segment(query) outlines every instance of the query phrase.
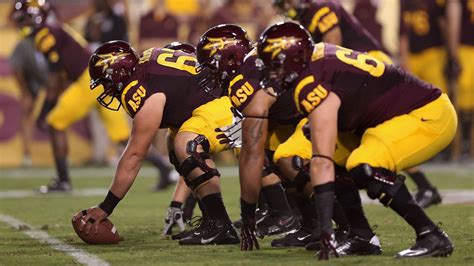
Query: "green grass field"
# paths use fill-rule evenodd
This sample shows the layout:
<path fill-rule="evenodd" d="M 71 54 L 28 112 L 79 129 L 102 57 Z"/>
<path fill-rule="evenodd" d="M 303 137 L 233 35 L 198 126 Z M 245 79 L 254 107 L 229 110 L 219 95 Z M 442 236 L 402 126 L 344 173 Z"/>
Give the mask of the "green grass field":
<path fill-rule="evenodd" d="M 133 188 L 110 217 L 125 240 L 118 245 L 106 246 L 91 246 L 83 243 L 75 234 L 71 226 L 70 220 L 72 213 L 96 204 L 102 200 L 104 196 L 33 196 L 21 198 L 0 198 L 0 214 L 12 216 L 38 229 L 42 229 L 54 238 L 95 255 L 113 265 L 174 264 L 211 265 L 296 265 L 316 263 L 315 254 L 301 249 L 275 249 L 270 247 L 270 238 L 261 239 L 261 251 L 241 252 L 238 246 L 181 247 L 175 242 L 162 237 L 161 233 L 165 212 L 173 189 L 154 194 L 150 189 L 156 179 L 152 177 L 153 171 L 146 171 L 137 180 Z M 414 233 L 402 220 L 388 209 L 377 205 L 366 205 L 367 215 L 372 224 L 377 226 L 376 231 L 380 239 L 384 250 L 382 255 L 369 257 L 356 257 L 335 259 L 325 263 L 332 265 L 336 264 L 345 265 L 355 264 L 368 265 L 474 265 L 474 209 L 472 204 L 455 204 L 432 207 L 427 212 L 435 221 L 443 223 L 442 227 L 449 234 L 455 245 L 455 253 L 449 258 L 398 260 L 392 258 L 395 253 L 414 244 Z M 49 246 L 30 238 L 20 230 L 0 221 L 0 265 L 17 265 L 21 264 L 50 265 L 79 264 L 72 257 L 65 253 L 54 250 Z M 29 191 L 48 181 L 49 177 L 31 171 L 33 177 L 28 177 L 28 173 L 14 179 L 12 170 L 0 170 L 0 192 L 11 191 Z M 453 189 L 474 190 L 473 171 L 457 172 L 430 170 L 430 178 L 442 189 Z M 222 180 L 223 194 L 230 216 L 236 220 L 239 216 L 239 187 L 237 177 L 225 176 Z M 106 189 L 111 181 L 107 175 L 87 177 L 87 173 L 73 179 L 75 189 L 96 188 Z M 74 170 L 73 175 L 79 176 L 80 170 Z"/>

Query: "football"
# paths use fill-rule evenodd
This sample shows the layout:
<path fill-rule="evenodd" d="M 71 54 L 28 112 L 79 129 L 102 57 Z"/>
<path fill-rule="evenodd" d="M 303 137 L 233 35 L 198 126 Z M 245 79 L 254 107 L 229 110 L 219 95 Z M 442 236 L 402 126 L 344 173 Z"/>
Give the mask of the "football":
<path fill-rule="evenodd" d="M 81 223 L 87 223 L 82 217 L 75 221 L 71 219 L 72 225 L 76 233 L 85 243 L 90 244 L 96 245 L 111 244 L 116 244 L 120 242 L 123 238 L 119 234 L 116 228 L 110 220 L 108 219 L 103 220 L 99 225 L 98 233 L 95 234 L 92 228 L 90 233 L 86 235 L 85 228 L 82 232 L 78 230 Z"/>

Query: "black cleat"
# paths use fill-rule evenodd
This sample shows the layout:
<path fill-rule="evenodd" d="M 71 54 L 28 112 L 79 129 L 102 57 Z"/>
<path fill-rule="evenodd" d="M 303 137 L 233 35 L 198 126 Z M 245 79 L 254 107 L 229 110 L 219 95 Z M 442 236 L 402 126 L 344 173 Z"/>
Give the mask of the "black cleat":
<path fill-rule="evenodd" d="M 203 218 L 205 217 L 196 216 L 192 218 L 191 219 L 191 220 L 187 222 L 190 228 L 179 233 L 171 236 L 172 241 L 173 240 L 179 240 L 190 237 L 196 234 L 200 234 L 201 230 L 206 224 L 205 224 L 207 219 Z"/>
<path fill-rule="evenodd" d="M 283 237 L 278 239 L 274 239 L 271 243 L 272 248 L 273 247 L 305 247 L 308 243 L 313 242 L 319 241 L 319 236 L 314 235 L 314 233 L 309 230 L 305 228 L 301 228 L 295 232 L 288 234 L 287 235 Z"/>
<path fill-rule="evenodd" d="M 203 226 L 198 227 L 192 236 L 185 238 L 181 239 L 179 242 L 180 245 L 228 245 L 239 244 L 240 240 L 235 229 L 229 221 L 210 220 Z"/>
<path fill-rule="evenodd" d="M 351 237 L 344 242 L 337 242 L 340 243 L 336 249 L 337 253 L 341 256 L 362 255 L 380 255 L 382 251 L 379 239 L 375 234 L 370 240 L 364 239 L 357 236 Z"/>
<path fill-rule="evenodd" d="M 39 192 L 43 194 L 60 192 L 64 193 L 68 193 L 72 192 L 72 187 L 70 183 L 66 181 L 61 181 L 58 179 L 53 179 L 50 183 L 50 184 L 46 186 L 47 185 L 40 186 L 39 191 Z"/>
<path fill-rule="evenodd" d="M 427 231 L 420 233 L 417 237 L 415 245 L 408 249 L 404 250 L 400 252 L 395 255 L 396 258 L 402 258 L 425 257 L 445 257 L 451 255 L 453 251 L 454 247 L 446 233 L 437 227 L 431 231 Z"/>
<path fill-rule="evenodd" d="M 271 214 L 263 218 L 260 222 L 256 224 L 256 235 L 261 238 L 265 236 L 278 235 L 284 235 L 295 232 L 300 229 L 300 224 L 294 215 L 279 215 Z"/>
<path fill-rule="evenodd" d="M 416 193 L 415 198 L 415 200 L 420 207 L 423 208 L 427 208 L 433 205 L 437 205 L 437 204 L 441 203 L 442 199 L 439 193 L 436 188 L 423 188 L 425 189 L 421 189 Z"/>

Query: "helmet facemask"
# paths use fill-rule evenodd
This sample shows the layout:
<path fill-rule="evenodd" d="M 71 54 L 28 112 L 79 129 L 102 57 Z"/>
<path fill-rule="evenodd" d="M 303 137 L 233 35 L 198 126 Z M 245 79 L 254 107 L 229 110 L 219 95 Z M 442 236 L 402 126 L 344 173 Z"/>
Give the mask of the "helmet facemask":
<path fill-rule="evenodd" d="M 121 90 L 117 88 L 114 84 L 112 80 L 107 78 L 100 78 L 96 80 L 91 80 L 90 88 L 93 90 L 100 86 L 104 87 L 103 88 L 103 92 L 97 97 L 97 101 L 104 107 L 110 110 L 117 111 L 120 109 L 121 105 L 120 97 L 121 95 Z"/>
<path fill-rule="evenodd" d="M 202 78 L 199 85 L 205 92 L 215 98 L 218 98 L 224 95 L 225 90 L 221 89 L 228 83 L 229 76 L 230 76 L 228 72 L 224 70 L 221 70 L 221 63 L 222 56 L 218 53 L 213 56 L 211 61 L 202 63 L 199 67 L 199 70 L 202 74 Z M 232 67 L 232 62 L 233 61 L 229 60 L 227 66 L 228 67 Z"/>
<path fill-rule="evenodd" d="M 299 75 L 297 71 L 293 70 L 285 70 L 285 64 L 286 56 L 284 53 L 280 53 L 277 57 L 279 61 L 274 61 L 269 65 L 265 67 L 263 62 L 261 59 L 257 59 L 257 65 L 264 73 L 260 86 L 271 96 L 277 97 L 284 93 L 285 91 L 289 90 L 291 86 L 298 77 Z"/>

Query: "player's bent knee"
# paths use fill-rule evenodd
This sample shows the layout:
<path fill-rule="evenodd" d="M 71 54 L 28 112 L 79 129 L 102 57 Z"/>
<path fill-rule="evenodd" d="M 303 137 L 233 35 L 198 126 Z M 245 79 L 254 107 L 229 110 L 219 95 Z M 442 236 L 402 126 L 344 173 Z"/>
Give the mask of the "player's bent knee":
<path fill-rule="evenodd" d="M 305 162 L 303 158 L 299 156 L 290 157 L 282 158 L 277 161 L 277 164 L 286 179 L 290 180 L 293 184 L 297 191 L 302 192 L 306 184 L 310 181 L 309 168 L 309 164 Z"/>
<path fill-rule="evenodd" d="M 221 177 L 218 170 L 210 166 L 206 162 L 206 160 L 210 159 L 209 150 L 210 148 L 208 140 L 202 135 L 198 135 L 197 137 L 187 142 L 185 147 L 185 151 L 188 156 L 180 163 L 175 153 L 170 154 L 170 158 L 174 164 L 179 164 L 177 171 L 183 176 L 186 183 L 193 191 L 195 191 L 202 186 L 207 183 L 215 176 Z M 197 168 L 201 169 L 204 173 L 194 178 L 190 178 L 191 172 Z M 203 152 L 198 152 L 198 146 L 202 146 Z"/>
<path fill-rule="evenodd" d="M 393 198 L 394 198 L 398 191 L 404 184 L 405 177 L 397 174 L 389 170 L 382 168 L 374 168 L 367 164 L 361 164 L 353 168 L 349 172 L 355 183 L 359 189 L 367 189 L 367 195 L 372 199 L 377 199 L 385 206 L 389 206 Z"/>

